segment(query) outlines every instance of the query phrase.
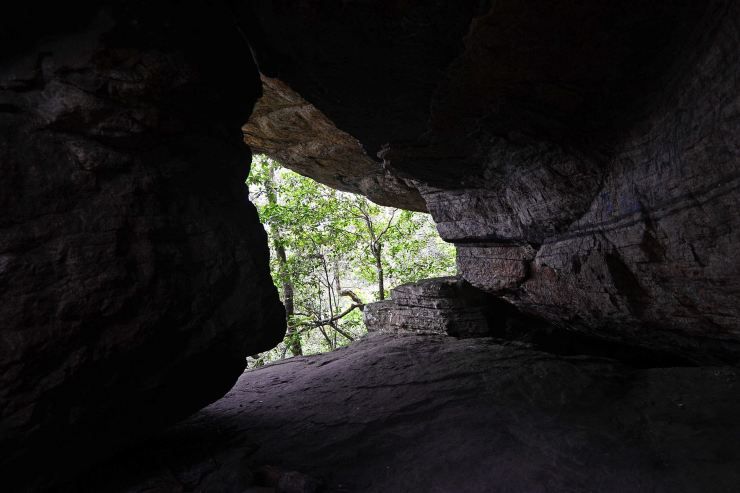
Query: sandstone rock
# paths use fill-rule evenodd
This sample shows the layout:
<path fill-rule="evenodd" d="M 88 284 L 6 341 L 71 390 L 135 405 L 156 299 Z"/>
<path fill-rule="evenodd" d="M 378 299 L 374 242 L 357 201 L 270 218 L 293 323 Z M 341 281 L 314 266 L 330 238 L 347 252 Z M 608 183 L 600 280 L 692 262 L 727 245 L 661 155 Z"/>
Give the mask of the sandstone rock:
<path fill-rule="evenodd" d="M 516 289 L 526 280 L 530 273 L 531 265 L 537 252 L 529 244 L 519 245 L 491 244 L 476 242 L 471 244 L 462 244 L 457 246 L 456 264 L 459 272 L 464 273 L 465 279 L 477 288 L 493 292 Z"/>
<path fill-rule="evenodd" d="M 669 351 L 701 363 L 740 361 L 740 214 L 740 175 L 738 107 L 740 50 L 737 26 L 740 4 L 726 0 L 703 2 L 571 2 L 566 0 L 543 3 L 506 0 L 494 2 L 460 2 L 452 9 L 420 2 L 349 3 L 339 9 L 307 3 L 298 8 L 253 2 L 256 24 L 254 42 L 263 72 L 284 82 L 359 142 L 370 156 L 380 150 L 384 168 L 420 191 L 442 237 L 457 244 L 459 273 L 469 282 L 509 301 L 521 310 L 581 333 Z"/>
<path fill-rule="evenodd" d="M 391 290 L 391 299 L 365 305 L 364 318 L 368 331 L 386 333 L 409 332 L 423 334 L 445 334 L 461 337 L 476 337 L 490 334 L 496 329 L 495 324 L 505 325 L 508 313 L 503 311 L 496 313 L 496 300 L 471 286 L 465 281 L 456 277 L 442 277 L 401 285 Z"/>
<path fill-rule="evenodd" d="M 18 51 L 0 61 L 0 211 L 0 321 L 0 468 L 4 490 L 28 489 L 59 474 L 69 474 L 128 442 L 196 410 L 224 394 L 243 371 L 246 355 L 272 347 L 284 333 L 284 315 L 269 274 L 266 236 L 244 187 L 250 156 L 239 131 L 260 91 L 257 71 L 231 20 L 218 11 L 164 2 L 155 6 L 123 1 L 106 9 L 76 10 L 68 5 L 54 21 L 52 38 L 46 30 L 48 19 L 30 22 L 13 42 Z"/>
<path fill-rule="evenodd" d="M 425 491 L 430 492 L 531 491 L 616 492 L 632 491 L 733 492 L 740 481 L 738 442 L 740 438 L 740 393 L 737 367 L 698 368 L 690 367 L 635 369 L 608 359 L 585 356 L 558 357 L 520 345 L 501 345 L 487 338 L 458 339 L 435 335 L 377 335 L 332 353 L 290 359 L 246 372 L 229 394 L 157 439 L 156 445 L 130 451 L 123 458 L 80 479 L 75 493 L 89 491 L 122 492 L 119 481 L 135 471 L 143 477 L 156 476 L 157 456 L 166 460 L 176 471 L 185 465 L 176 452 L 189 442 L 203 460 L 215 456 L 221 464 L 230 453 L 256 464 L 278 464 L 282 470 L 294 470 L 325 480 L 327 492 Z M 137 492 L 146 488 L 129 487 L 124 491 Z M 231 491 L 243 491 L 233 482 Z M 227 483 L 218 491 L 230 491 Z"/>
<path fill-rule="evenodd" d="M 279 79 L 320 111 L 339 128 L 360 141 L 368 156 L 375 156 L 394 140 L 413 141 L 427 129 L 431 100 L 446 69 L 463 48 L 462 40 L 475 13 L 483 8 L 478 0 L 462 0 L 455 2 L 390 1 L 374 2 L 353 2 L 340 5 L 309 2 L 274 2 L 270 0 L 255 0 L 248 3 L 252 13 L 250 28 L 246 33 L 254 49 L 261 72 L 269 77 Z"/>
<path fill-rule="evenodd" d="M 286 471 L 274 466 L 267 465 L 257 468 L 255 475 L 255 480 L 256 488 L 267 488 L 276 493 L 317 493 L 322 487 L 321 481 L 296 471 Z M 232 487 L 232 485 L 226 484 L 225 487 Z"/>
<path fill-rule="evenodd" d="M 283 165 L 297 172 L 338 190 L 362 194 L 378 204 L 418 211 L 426 211 L 426 205 L 418 191 L 382 167 L 381 163 L 367 155 L 357 139 L 340 130 L 324 115 L 311 104 L 303 99 L 281 81 L 262 75 L 263 92 L 244 128 L 245 140 L 253 151 L 266 154 L 276 159 Z"/>
<path fill-rule="evenodd" d="M 555 324 L 557 329 L 650 349 L 647 364 L 660 352 L 694 363 L 738 362 L 740 355 L 740 169 L 738 160 L 740 75 L 739 3 L 726 0 L 699 2 L 590 1 L 328 2 L 112 2 L 18 6 L 19 15 L 6 8 L 0 18 L 0 294 L 0 471 L 4 489 L 37 489 L 216 399 L 230 387 L 243 369 L 244 356 L 275 345 L 284 330 L 283 314 L 269 275 L 265 235 L 243 189 L 249 155 L 239 131 L 260 91 L 253 49 L 269 84 L 250 138 L 274 139 L 264 150 L 280 151 L 276 141 L 288 140 L 287 160 L 307 174 L 386 203 L 430 210 L 444 238 L 458 244 L 460 273 L 469 283 Z M 249 374 L 229 397 L 166 435 L 191 439 L 195 456 L 174 472 L 160 463 L 144 489 L 193 489 L 205 484 L 252 487 L 251 464 L 279 464 L 282 470 L 329 478 L 334 490 L 490 490 L 492 476 L 504 490 L 735 490 L 738 483 L 736 374 L 730 367 L 635 369 L 602 358 L 557 356 L 490 341 L 404 336 L 313 358 L 299 358 Z M 421 328 L 442 331 L 463 319 L 459 308 L 425 286 L 398 292 L 404 304 L 381 304 L 375 312 L 400 328 L 392 313 L 426 314 L 435 321 Z M 112 491 L 113 473 L 82 484 L 94 491 Z M 466 304 L 467 327 L 480 327 L 480 317 Z M 161 452 L 170 458 L 178 440 Z M 258 453 L 245 437 L 262 442 Z"/>

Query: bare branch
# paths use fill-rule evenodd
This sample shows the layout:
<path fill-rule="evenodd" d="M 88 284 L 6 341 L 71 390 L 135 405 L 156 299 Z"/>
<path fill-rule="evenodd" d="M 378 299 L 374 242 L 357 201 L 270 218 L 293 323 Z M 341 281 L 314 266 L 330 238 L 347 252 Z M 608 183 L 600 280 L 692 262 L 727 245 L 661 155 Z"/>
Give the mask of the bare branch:
<path fill-rule="evenodd" d="M 354 301 L 356 305 L 363 305 L 359 308 L 361 309 L 364 307 L 364 303 L 358 295 L 351 290 L 347 289 L 342 289 L 340 292 L 340 296 L 347 297 L 348 297 Z"/>
<path fill-rule="evenodd" d="M 330 349 L 334 349 L 331 339 L 332 338 L 329 338 L 325 331 L 324 332 L 323 326 L 318 326 L 318 328 L 321 333 L 324 337 L 329 345 Z"/>
<path fill-rule="evenodd" d="M 328 319 L 306 322 L 297 324 L 291 327 L 297 333 L 302 333 L 315 328 L 322 328 L 325 326 L 331 326 L 341 334 L 351 340 L 355 340 L 352 336 L 339 329 L 332 324 L 350 313 L 355 309 L 364 307 L 364 304 L 352 304 L 349 308 L 338 314 Z M 298 330 L 298 326 L 303 328 Z"/>
<path fill-rule="evenodd" d="M 337 332 L 346 338 L 351 341 L 354 341 L 354 338 L 352 336 L 340 329 L 339 328 L 336 324 L 333 324 L 332 326 L 336 332 Z"/>
<path fill-rule="evenodd" d="M 383 235 L 387 232 L 393 223 L 393 220 L 398 209 L 393 209 L 389 220 L 388 223 L 381 233 L 377 236 L 377 240 L 379 241 Z"/>

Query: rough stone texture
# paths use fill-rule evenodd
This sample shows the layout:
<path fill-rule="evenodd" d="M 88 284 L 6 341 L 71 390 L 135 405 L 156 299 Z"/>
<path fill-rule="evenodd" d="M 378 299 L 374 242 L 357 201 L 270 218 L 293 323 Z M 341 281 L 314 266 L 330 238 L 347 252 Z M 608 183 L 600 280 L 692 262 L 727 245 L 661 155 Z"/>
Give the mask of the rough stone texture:
<path fill-rule="evenodd" d="M 330 354 L 290 359 L 246 372 L 229 394 L 155 440 L 72 484 L 67 491 L 156 491 L 155 485 L 168 485 L 158 491 L 251 491 L 254 475 L 230 476 L 224 471 L 251 471 L 263 463 L 325 480 L 328 492 L 386 492 L 390 491 L 459 492 L 538 492 L 735 492 L 740 481 L 740 422 L 740 382 L 737 367 L 634 369 L 612 360 L 581 356 L 556 356 L 519 345 L 501 345 L 492 339 L 455 339 L 441 336 L 377 335 Z"/>
<path fill-rule="evenodd" d="M 444 1 L 384 0 L 373 2 L 321 2 L 309 0 L 288 1 L 254 0 L 249 2 L 253 13 L 247 34 L 256 54 L 261 72 L 284 82 L 323 113 L 342 130 L 359 139 L 368 155 L 374 157 L 394 140 L 413 142 L 426 129 L 429 116 L 429 103 L 446 69 L 463 48 L 462 39 L 481 3 L 477 0 Z"/>
<path fill-rule="evenodd" d="M 277 344 L 284 331 L 284 313 L 269 275 L 266 237 L 244 187 L 250 156 L 239 131 L 259 93 L 259 78 L 247 47 L 227 15 L 199 4 L 121 2 L 102 10 L 51 9 L 46 18 L 9 29 L 23 30 L 10 43 L 14 53 L 0 61 L 0 281 L 0 466 L 3 491 L 22 483 L 28 489 L 59 474 L 67 474 L 126 442 L 196 410 L 223 395 L 243 371 L 246 356 Z"/>
<path fill-rule="evenodd" d="M 697 23 L 703 34 L 696 42 L 699 49 L 677 64 L 648 114 L 631 124 L 606 158 L 593 158 L 591 168 L 600 169 L 597 182 L 575 169 L 559 172 L 560 180 L 542 175 L 542 169 L 552 169 L 553 152 L 526 145 L 540 156 L 533 172 L 530 158 L 519 143 L 503 142 L 494 145 L 495 154 L 486 158 L 484 175 L 506 169 L 506 208 L 484 195 L 496 189 L 498 181 L 451 194 L 435 192 L 427 202 L 433 215 L 441 218 L 440 232 L 454 241 L 466 240 L 464 247 L 475 246 L 474 240 L 507 242 L 480 249 L 461 248 L 460 273 L 474 284 L 503 294 L 521 309 L 579 329 L 615 338 L 637 340 L 646 345 L 662 345 L 702 362 L 715 358 L 736 360 L 740 335 L 740 264 L 736 258 L 740 247 L 740 217 L 727 211 L 736 210 L 740 201 L 737 146 L 739 81 L 737 72 L 725 68 L 740 62 L 740 44 L 737 37 L 738 5 L 728 10 L 714 6 L 708 21 Z M 583 202 L 575 207 L 557 197 L 553 200 L 552 187 L 565 183 L 565 179 L 583 183 L 599 183 L 595 189 L 566 185 Z M 519 181 L 507 169 L 516 163 L 518 173 L 527 172 L 528 181 Z M 487 277 L 480 262 L 492 265 Z M 537 197 L 535 205 L 527 202 L 526 197 Z M 712 344 L 711 339 L 727 341 Z"/>
<path fill-rule="evenodd" d="M 398 207 L 409 210 L 426 211 L 426 205 L 419 192 L 385 169 L 381 163 L 369 157 L 357 139 L 338 129 L 328 118 L 279 80 L 262 75 L 263 92 L 244 128 L 245 140 L 253 151 L 266 154 L 276 159 L 283 165 L 297 172 L 338 190 L 361 194 L 381 205 Z"/>
<path fill-rule="evenodd" d="M 458 245 L 456 249 L 456 260 L 458 271 L 464 273 L 464 278 L 474 286 L 487 291 L 497 292 L 518 288 L 523 280 L 529 275 L 531 263 L 535 256 L 536 252 L 529 244 L 519 245 L 505 245 L 497 244 L 487 245 L 481 242 Z"/>
<path fill-rule="evenodd" d="M 259 76 L 245 38 L 250 39 L 262 72 L 286 90 L 267 93 L 263 131 L 277 116 L 274 139 L 300 127 L 291 161 L 326 160 L 303 170 L 395 204 L 418 203 L 419 192 L 445 238 L 458 244 L 460 273 L 471 283 L 570 330 L 668 352 L 686 362 L 737 362 L 740 354 L 740 239 L 738 141 L 740 134 L 740 3 L 729 0 L 657 0 L 340 1 L 162 2 L 87 1 L 54 4 L 22 3 L 18 16 L 7 6 L 0 17 L 0 294 L 0 476 L 3 490 L 36 489 L 217 398 L 237 379 L 247 355 L 278 341 L 285 321 L 268 273 L 265 237 L 243 189 L 249 156 L 239 131 L 258 96 Z M 736 491 L 739 477 L 736 371 L 725 367 L 636 369 L 595 357 L 557 356 L 482 339 L 456 341 L 430 336 L 375 339 L 331 355 L 296 359 L 249 374 L 229 397 L 162 437 L 162 455 L 129 469 L 115 465 L 76 488 L 111 492 L 115 477 L 130 484 L 152 466 L 169 475 L 163 484 L 138 488 L 226 490 L 258 482 L 243 461 L 279 467 L 278 485 L 323 476 L 333 490 L 377 490 Z M 182 443 L 192 456 L 170 474 Z M 279 97 L 290 107 L 284 112 L 271 110 Z M 640 366 L 656 365 L 655 352 Z M 330 144 L 342 153 L 326 157 Z"/>
<path fill-rule="evenodd" d="M 504 298 L 522 310 L 584 333 L 669 350 L 698 362 L 737 362 L 740 357 L 740 178 L 740 99 L 740 3 L 729 1 L 572 1 L 524 2 L 516 0 L 456 4 L 454 13 L 441 2 L 388 1 L 343 3 L 342 8 L 318 2 L 252 3 L 257 21 L 255 44 L 262 71 L 287 83 L 337 125 L 358 139 L 370 155 L 380 150 L 384 168 L 418 188 L 443 237 L 458 245 L 460 274 L 472 284 Z"/>
<path fill-rule="evenodd" d="M 475 337 L 491 334 L 497 321 L 505 323 L 508 313 L 497 313 L 493 301 L 489 295 L 471 286 L 468 282 L 456 277 L 442 277 L 401 285 L 391 290 L 391 299 L 368 304 L 364 308 L 364 319 L 368 332 L 395 333 L 444 334 L 461 337 Z"/>

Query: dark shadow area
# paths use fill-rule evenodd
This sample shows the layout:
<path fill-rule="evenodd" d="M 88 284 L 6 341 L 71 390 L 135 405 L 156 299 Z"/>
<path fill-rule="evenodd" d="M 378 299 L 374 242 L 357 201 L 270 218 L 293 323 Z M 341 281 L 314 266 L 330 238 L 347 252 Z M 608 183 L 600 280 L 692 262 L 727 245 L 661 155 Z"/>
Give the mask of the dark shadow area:
<path fill-rule="evenodd" d="M 490 338 L 459 339 L 437 335 L 394 335 L 375 334 L 334 352 L 280 361 L 245 373 L 231 392 L 222 399 L 150 441 L 128 451 L 58 492 L 220 491 L 274 493 L 422 491 L 426 492 L 533 491 L 699 491 L 701 485 L 714 484 L 714 491 L 730 491 L 740 478 L 737 467 L 738 412 L 737 371 L 728 367 L 636 369 L 601 357 L 556 355 Z M 280 478 L 301 481 L 296 488 L 279 487 Z"/>
<path fill-rule="evenodd" d="M 204 1 L 85 0 L 51 6 L 15 3 L 0 15 L 0 389 L 0 491 L 78 493 L 232 492 L 236 493 L 562 491 L 736 492 L 740 483 L 740 99 L 740 1 L 481 0 Z M 251 151 L 270 155 L 294 173 L 252 156 Z"/>
<path fill-rule="evenodd" d="M 627 344 L 621 341 L 594 337 L 574 331 L 554 326 L 540 319 L 526 316 L 507 303 L 501 302 L 496 309 L 507 314 L 507 322 L 501 332 L 496 332 L 491 336 L 507 341 L 526 343 L 536 349 L 553 354 L 566 356 L 585 355 L 616 360 L 633 368 L 643 369 L 652 368 L 698 366 L 690 359 L 665 350 Z"/>

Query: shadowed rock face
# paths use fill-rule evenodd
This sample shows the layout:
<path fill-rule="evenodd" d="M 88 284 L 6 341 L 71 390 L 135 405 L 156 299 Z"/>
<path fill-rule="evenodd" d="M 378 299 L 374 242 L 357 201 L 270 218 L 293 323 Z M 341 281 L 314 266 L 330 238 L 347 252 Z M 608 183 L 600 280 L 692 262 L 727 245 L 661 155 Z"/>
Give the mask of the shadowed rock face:
<path fill-rule="evenodd" d="M 658 492 L 734 491 L 740 478 L 737 443 L 740 439 L 738 369 L 732 367 L 635 369 L 606 358 L 553 356 L 520 344 L 505 344 L 489 338 L 457 339 L 435 335 L 375 335 L 332 353 L 291 359 L 246 372 L 228 395 L 152 441 L 61 490 L 70 492 L 247 491 L 260 480 L 250 472 L 265 464 L 296 471 L 324 481 L 326 492 L 477 492 L 486 491 Z"/>
<path fill-rule="evenodd" d="M 0 243 L 0 464 L 4 487 L 12 491 L 15 479 L 28 488 L 60 471 L 69 473 L 121 444 L 192 412 L 223 395 L 243 371 L 246 355 L 273 347 L 285 331 L 283 310 L 269 275 L 266 237 L 244 187 L 250 156 L 239 131 L 259 93 L 259 78 L 247 46 L 233 27 L 231 17 L 209 7 L 127 2 L 101 10 L 61 11 L 51 34 L 42 21 L 27 24 L 30 32 L 14 40 L 16 51 L 0 61 Z M 66 20 L 77 30 L 65 34 Z"/>
<path fill-rule="evenodd" d="M 253 2 L 256 24 L 254 41 L 262 72 L 286 83 L 336 124 L 361 142 L 368 155 L 381 154 L 384 168 L 418 189 L 443 238 L 457 244 L 459 273 L 473 285 L 510 301 L 521 310 L 583 333 L 671 351 L 698 362 L 737 361 L 740 354 L 740 214 L 740 163 L 738 158 L 740 77 L 734 68 L 740 63 L 739 4 L 727 1 L 697 2 L 524 2 L 513 0 L 454 4 L 387 0 L 383 2 Z"/>
<path fill-rule="evenodd" d="M 405 335 L 411 334 L 430 335 L 447 335 L 460 338 L 495 337 L 513 343 L 522 343 L 555 355 L 567 356 L 584 354 L 618 360 L 637 368 L 648 368 L 692 365 L 692 359 L 663 348 L 646 347 L 630 339 L 622 340 L 596 337 L 591 333 L 553 325 L 541 319 L 523 314 L 512 305 L 494 295 L 479 289 L 458 276 L 427 279 L 398 286 L 392 289 L 390 299 L 367 304 L 364 308 L 364 322 L 369 333 Z"/>

